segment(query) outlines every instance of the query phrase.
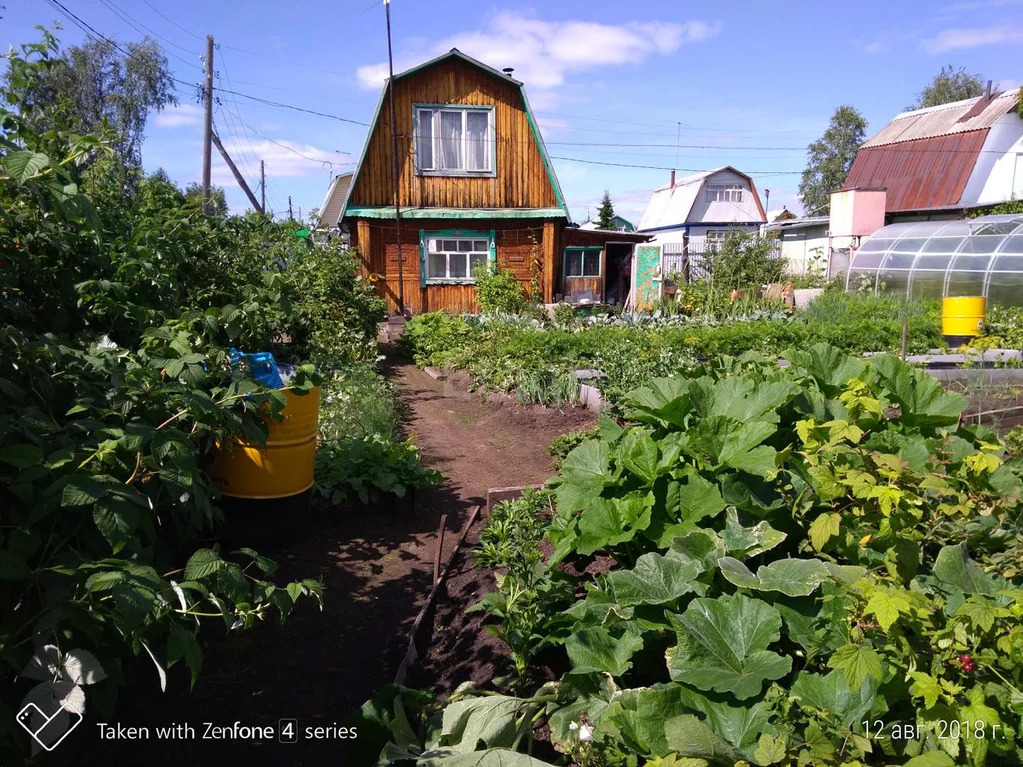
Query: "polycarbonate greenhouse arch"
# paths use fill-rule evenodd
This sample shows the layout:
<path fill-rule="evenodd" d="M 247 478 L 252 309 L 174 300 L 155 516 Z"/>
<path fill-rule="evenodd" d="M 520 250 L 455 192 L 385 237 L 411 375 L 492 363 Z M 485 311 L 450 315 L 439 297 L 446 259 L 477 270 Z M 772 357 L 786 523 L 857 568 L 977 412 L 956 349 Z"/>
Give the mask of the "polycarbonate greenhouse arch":
<path fill-rule="evenodd" d="M 1005 214 L 984 216 L 969 220 L 910 222 L 888 225 L 871 235 L 854 255 L 847 272 L 846 290 L 861 290 L 871 286 L 875 294 L 883 293 L 900 294 L 909 298 L 940 298 L 946 296 L 985 296 L 989 306 L 1023 306 L 1023 214 Z"/>

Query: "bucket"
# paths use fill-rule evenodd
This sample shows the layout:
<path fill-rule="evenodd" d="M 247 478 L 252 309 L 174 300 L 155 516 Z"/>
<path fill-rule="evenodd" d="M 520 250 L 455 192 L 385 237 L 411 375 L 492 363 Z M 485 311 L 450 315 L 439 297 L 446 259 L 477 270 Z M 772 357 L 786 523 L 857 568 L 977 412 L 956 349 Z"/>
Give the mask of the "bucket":
<path fill-rule="evenodd" d="M 944 297 L 942 305 L 942 334 L 947 337 L 957 339 L 968 339 L 980 336 L 983 330 L 986 311 L 986 298 L 982 296 L 963 296 L 959 297 Z"/>
<path fill-rule="evenodd" d="M 283 420 L 265 417 L 269 429 L 266 447 L 250 444 L 235 436 L 230 445 L 218 446 L 216 459 L 211 473 L 222 494 L 230 497 L 250 499 L 269 499 L 284 498 L 303 493 L 313 486 L 320 394 L 320 387 L 315 387 L 303 395 L 286 389 L 287 402 L 282 412 Z"/>

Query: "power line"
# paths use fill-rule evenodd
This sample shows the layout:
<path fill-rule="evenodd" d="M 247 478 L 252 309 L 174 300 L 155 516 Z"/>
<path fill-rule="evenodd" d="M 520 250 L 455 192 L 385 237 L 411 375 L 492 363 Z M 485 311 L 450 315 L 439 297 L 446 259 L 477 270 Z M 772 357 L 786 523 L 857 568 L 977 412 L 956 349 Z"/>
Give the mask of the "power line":
<path fill-rule="evenodd" d="M 669 171 L 674 170 L 678 170 L 689 173 L 704 173 L 715 169 L 699 169 L 673 168 L 669 166 L 658 166 L 620 163 L 550 155 L 552 159 L 598 165 L 641 169 L 664 170 Z M 799 175 L 803 171 L 756 171 L 754 175 Z"/>
<path fill-rule="evenodd" d="M 193 55 L 197 55 L 194 51 L 177 44 L 149 27 L 142 22 L 137 20 L 110 0 L 101 0 L 101 3 L 139 33 L 145 36 L 147 32 L 186 53 Z M 141 26 L 146 32 L 141 31 L 135 24 Z"/>
<path fill-rule="evenodd" d="M 143 0 L 144 3 L 160 16 L 173 25 L 182 31 L 201 41 L 204 41 L 204 37 L 185 28 L 163 13 L 148 0 Z"/>

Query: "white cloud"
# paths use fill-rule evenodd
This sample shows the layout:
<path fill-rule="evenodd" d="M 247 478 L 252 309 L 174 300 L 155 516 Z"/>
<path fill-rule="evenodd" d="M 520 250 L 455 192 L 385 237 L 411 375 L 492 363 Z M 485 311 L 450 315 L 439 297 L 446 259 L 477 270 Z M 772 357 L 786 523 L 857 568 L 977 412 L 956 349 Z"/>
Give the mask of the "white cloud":
<path fill-rule="evenodd" d="M 932 54 L 936 54 L 949 51 L 1004 43 L 1015 42 L 1023 40 L 1023 28 L 1016 26 L 993 26 L 982 28 L 954 28 L 943 30 L 933 37 L 922 40 L 920 44 L 922 48 Z"/>
<path fill-rule="evenodd" d="M 351 165 L 344 165 L 346 158 L 331 151 L 322 149 L 312 145 L 281 139 L 274 141 L 264 140 L 253 140 L 245 146 L 249 153 L 264 161 L 275 178 L 296 177 L 307 177 L 326 174 L 328 167 L 322 163 L 332 163 L 335 171 L 349 169 Z M 213 169 L 214 182 L 221 185 L 234 186 L 235 181 L 232 173 L 215 153 L 216 164 Z M 254 171 L 241 165 L 238 157 L 233 157 L 244 176 Z M 233 144 L 225 138 L 225 143 L 230 153 Z M 248 178 L 250 185 L 259 180 Z"/>
<path fill-rule="evenodd" d="M 721 24 L 717 22 L 693 21 L 681 23 L 657 22 L 628 22 L 616 25 L 584 21 L 546 21 L 511 11 L 502 11 L 492 17 L 486 29 L 455 34 L 438 42 L 429 48 L 401 58 L 395 68 L 399 71 L 454 47 L 471 56 L 499 68 L 514 67 L 514 78 L 524 81 L 531 89 L 551 89 L 562 85 L 568 75 L 607 66 L 639 63 L 654 55 L 670 54 L 685 44 L 706 40 L 720 32 Z M 388 72 L 386 63 L 360 66 L 355 73 L 361 87 L 379 89 L 385 82 Z"/>
<path fill-rule="evenodd" d="M 203 110 L 196 105 L 182 104 L 181 105 L 169 107 L 156 114 L 153 120 L 155 126 L 165 128 L 172 128 L 186 126 L 196 126 L 201 124 L 203 116 Z"/>

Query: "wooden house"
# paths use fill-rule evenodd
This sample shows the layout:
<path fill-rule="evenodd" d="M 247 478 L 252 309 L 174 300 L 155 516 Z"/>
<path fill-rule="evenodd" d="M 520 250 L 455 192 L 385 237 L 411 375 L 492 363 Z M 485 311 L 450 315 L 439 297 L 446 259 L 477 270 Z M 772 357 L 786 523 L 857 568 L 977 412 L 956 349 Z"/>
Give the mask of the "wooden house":
<path fill-rule="evenodd" d="M 631 233 L 582 231 L 572 226 L 565 201 L 521 82 L 456 50 L 394 76 L 383 91 L 357 168 L 349 184 L 340 223 L 360 255 L 364 272 L 394 311 L 478 311 L 474 273 L 486 265 L 512 271 L 527 290 L 535 286 L 548 304 L 562 297 L 579 302 L 604 300 L 610 290 L 623 299 L 629 290 L 616 284 L 634 244 L 649 238 Z M 396 142 L 390 126 L 396 125 Z"/>

